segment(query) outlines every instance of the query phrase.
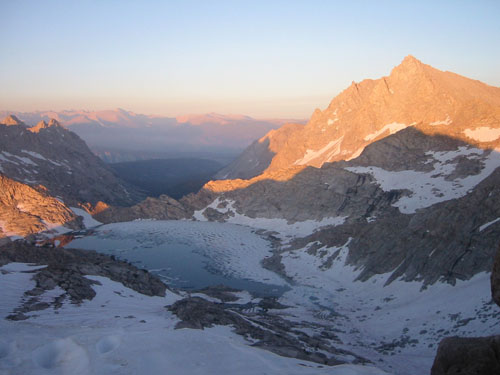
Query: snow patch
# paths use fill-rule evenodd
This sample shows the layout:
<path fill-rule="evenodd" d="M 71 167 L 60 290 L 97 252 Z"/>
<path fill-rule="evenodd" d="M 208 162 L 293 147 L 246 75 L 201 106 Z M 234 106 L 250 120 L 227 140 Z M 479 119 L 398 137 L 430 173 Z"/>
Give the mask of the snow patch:
<path fill-rule="evenodd" d="M 83 217 L 83 223 L 86 229 L 91 228 L 102 224 L 102 223 L 94 219 L 89 213 L 82 209 L 74 207 L 70 207 L 70 208 L 73 212 L 75 215 Z"/>
<path fill-rule="evenodd" d="M 319 220 L 311 220 L 299 221 L 292 223 L 285 219 L 281 218 L 252 218 L 238 213 L 234 207 L 235 201 L 231 200 L 223 200 L 218 196 L 214 201 L 204 209 L 195 212 L 193 216 L 196 220 L 207 221 L 207 219 L 203 214 L 206 208 L 212 208 L 224 214 L 229 214 L 226 220 L 229 223 L 243 225 L 268 231 L 277 232 L 282 235 L 287 236 L 305 237 L 313 233 L 320 228 L 331 225 L 336 226 L 343 224 L 348 216 L 336 217 L 326 217 Z M 226 203 L 224 208 L 217 208 L 222 203 Z"/>
<path fill-rule="evenodd" d="M 445 120 L 444 120 L 432 122 L 429 124 L 432 126 L 446 125 L 450 125 L 453 122 L 449 116 L 448 114 Z"/>
<path fill-rule="evenodd" d="M 479 127 L 475 129 L 467 129 L 463 131 L 466 136 L 477 141 L 482 142 L 491 142 L 497 140 L 500 136 L 500 129 L 496 128 L 484 127 Z"/>
<path fill-rule="evenodd" d="M 484 230 L 490 226 L 494 224 L 499 221 L 500 221 L 500 217 L 496 219 L 484 224 L 479 227 L 479 230 L 480 232 Z"/>
<path fill-rule="evenodd" d="M 35 152 L 22 149 L 21 152 L 28 154 L 36 158 L 43 160 L 48 160 L 40 154 Z"/>
<path fill-rule="evenodd" d="M 343 136 L 338 139 L 331 141 L 325 146 L 319 150 L 315 151 L 315 150 L 308 149 L 305 154 L 302 158 L 295 161 L 292 165 L 304 165 L 318 158 L 324 154 L 329 151 L 328 156 L 324 159 L 327 161 L 336 155 L 340 154 L 340 146 L 343 140 Z"/>
<path fill-rule="evenodd" d="M 408 125 L 400 123 L 394 122 L 384 126 L 384 127 L 374 133 L 368 135 L 364 137 L 365 142 L 366 141 L 370 141 L 375 139 L 386 132 L 389 131 L 390 134 L 393 134 L 408 127 Z"/>
<path fill-rule="evenodd" d="M 437 161 L 433 164 L 434 170 L 427 172 L 421 172 L 412 170 L 396 171 L 390 171 L 377 167 L 348 167 L 344 169 L 357 173 L 367 173 L 373 176 L 384 191 L 399 190 L 410 190 L 410 194 L 400 198 L 393 206 L 398 207 L 400 212 L 408 214 L 415 213 L 417 209 L 424 208 L 440 202 L 462 197 L 493 172 L 500 164 L 500 154 L 475 148 L 460 147 L 455 151 L 431 152 L 425 154 L 431 156 Z M 466 156 L 470 159 L 475 159 L 483 161 L 483 167 L 480 173 L 462 178 L 451 180 L 446 179 L 455 169 L 457 163 L 456 159 L 461 156 Z"/>

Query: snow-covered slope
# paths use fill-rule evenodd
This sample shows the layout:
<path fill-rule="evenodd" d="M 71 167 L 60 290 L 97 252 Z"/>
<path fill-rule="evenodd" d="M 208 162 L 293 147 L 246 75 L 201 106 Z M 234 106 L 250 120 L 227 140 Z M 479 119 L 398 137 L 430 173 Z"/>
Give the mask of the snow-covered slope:
<path fill-rule="evenodd" d="M 1 268 L 0 281 L 2 288 L 2 303 L 0 307 L 0 369 L 2 373 L 15 375 L 40 374 L 72 374 L 76 375 L 103 374 L 216 374 L 227 372 L 238 374 L 286 374 L 381 375 L 386 373 L 371 366 L 342 365 L 331 368 L 284 357 L 250 346 L 248 341 L 232 332 L 229 327 L 218 326 L 201 330 L 181 329 L 176 331 L 175 326 L 180 320 L 163 307 L 174 302 L 181 297 L 168 291 L 165 297 L 151 297 L 142 295 L 106 278 L 93 276 L 88 278 L 99 282 L 94 288 L 97 295 L 90 301 L 86 301 L 79 306 L 65 302 L 58 310 L 48 309 L 32 313 L 28 321 L 13 322 L 4 319 L 22 298 L 24 292 L 34 286 L 29 272 L 40 267 L 17 263 L 11 263 Z M 43 300 L 51 301 L 62 291 L 55 289 L 42 296 Z"/>

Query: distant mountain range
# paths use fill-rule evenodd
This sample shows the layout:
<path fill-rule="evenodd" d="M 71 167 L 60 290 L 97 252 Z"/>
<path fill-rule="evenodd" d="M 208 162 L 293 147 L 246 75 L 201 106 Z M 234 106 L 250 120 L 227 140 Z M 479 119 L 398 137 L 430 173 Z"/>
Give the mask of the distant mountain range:
<path fill-rule="evenodd" d="M 222 162 L 236 155 L 256 139 L 288 122 L 305 123 L 300 120 L 278 119 L 260 120 L 241 115 L 224 115 L 213 113 L 198 115 L 188 115 L 175 118 L 138 114 L 121 109 L 94 111 L 77 110 L 22 112 L 0 111 L 0 118 L 13 114 L 27 124 L 35 124 L 42 120 L 48 121 L 52 118 L 81 137 L 93 151 L 106 161 L 115 162 L 143 159 L 178 157 L 209 157 L 213 159 L 222 158 Z"/>

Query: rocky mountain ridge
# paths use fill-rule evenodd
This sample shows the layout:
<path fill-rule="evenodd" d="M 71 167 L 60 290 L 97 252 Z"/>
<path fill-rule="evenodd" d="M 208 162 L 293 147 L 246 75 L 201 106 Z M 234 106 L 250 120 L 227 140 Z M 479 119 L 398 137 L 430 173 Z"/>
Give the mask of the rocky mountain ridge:
<path fill-rule="evenodd" d="M 101 201 L 116 205 L 125 205 L 133 203 L 138 193 L 116 178 L 108 167 L 90 151 L 86 144 L 74 133 L 66 129 L 53 119 L 48 122 L 40 121 L 36 126 L 30 127 L 21 122 L 16 117 L 12 116 L 0 122 L 0 167 L 3 174 L 20 182 L 33 186 L 43 185 L 51 195 L 58 197 L 67 203 L 75 205 L 84 202 L 94 204 Z"/>
<path fill-rule="evenodd" d="M 92 153 L 85 143 L 77 135 L 63 127 L 53 118 L 49 122 L 41 121 L 31 128 L 14 116 L 9 116 L 0 123 L 0 181 L 2 188 L 0 195 L 0 220 L 2 224 L 2 238 L 25 236 L 42 231 L 81 229 L 84 222 L 68 207 L 91 207 L 101 201 L 116 205 L 130 205 L 142 198 L 140 193 L 116 177 L 106 164 Z"/>
<path fill-rule="evenodd" d="M 227 168 L 227 173 L 217 175 L 219 179 L 250 178 L 264 172 L 269 172 L 293 166 L 311 166 L 320 167 L 323 163 L 356 158 L 366 146 L 376 140 L 411 126 L 429 135 L 441 134 L 460 139 L 483 148 L 493 148 L 497 146 L 500 135 L 500 89 L 450 72 L 444 72 L 423 63 L 410 55 L 405 58 L 400 65 L 394 68 L 389 76 L 374 80 L 368 79 L 358 83 L 353 82 L 351 86 L 335 97 L 324 111 L 317 109 L 304 127 L 281 128 L 261 139 L 262 144 L 265 139 L 284 138 L 278 147 L 263 148 L 260 159 L 250 149 L 256 149 L 254 144 Z M 250 162 L 249 158 L 266 162 L 250 174 L 244 172 Z"/>

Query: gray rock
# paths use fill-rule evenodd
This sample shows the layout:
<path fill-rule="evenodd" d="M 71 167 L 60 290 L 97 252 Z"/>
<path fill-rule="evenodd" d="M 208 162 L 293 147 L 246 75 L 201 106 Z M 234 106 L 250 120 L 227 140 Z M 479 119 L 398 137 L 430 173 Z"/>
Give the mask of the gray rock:
<path fill-rule="evenodd" d="M 495 303 L 500 306 L 500 246 L 499 246 L 496 254 L 492 272 L 491 275 L 491 287 L 492 297 Z"/>
<path fill-rule="evenodd" d="M 151 296 L 164 296 L 167 287 L 155 276 L 130 264 L 93 251 L 72 249 L 42 247 L 29 244 L 23 241 L 16 241 L 0 248 L 0 266 L 12 262 L 20 262 L 47 265 L 47 267 L 34 272 L 33 279 L 36 283 L 35 289 L 25 292 L 26 297 L 22 305 L 16 309 L 12 317 L 16 319 L 23 317 L 23 313 L 40 310 L 48 307 L 51 305 L 39 303 L 37 296 L 58 286 L 65 291 L 64 297 L 69 298 L 72 303 L 79 303 L 85 300 L 91 300 L 95 295 L 92 285 L 99 283 L 84 277 L 88 275 L 104 276 L 120 283 L 140 293 Z M 60 306 L 61 300 L 57 298 L 52 305 L 56 308 Z"/>
<path fill-rule="evenodd" d="M 249 337 L 255 341 L 253 345 L 265 349 L 282 356 L 301 359 L 327 365 L 335 365 L 346 363 L 346 356 L 353 358 L 351 363 L 367 363 L 367 360 L 350 352 L 334 347 L 331 343 L 331 338 L 337 338 L 332 333 L 323 336 L 311 337 L 301 331 L 294 329 L 300 327 L 300 323 L 288 321 L 274 315 L 267 314 L 267 308 L 283 308 L 280 304 L 270 301 L 263 302 L 261 313 L 257 314 L 246 315 L 244 311 L 246 305 L 227 304 L 211 302 L 199 297 L 189 297 L 178 301 L 167 308 L 182 320 L 175 327 L 179 329 L 183 328 L 200 329 L 217 325 L 230 325 L 234 328 L 234 332 L 245 337 Z"/>
<path fill-rule="evenodd" d="M 500 374 L 500 336 L 491 336 L 489 337 L 469 338 L 451 337 L 443 339 L 439 345 L 436 356 L 431 371 L 431 375 L 496 375 Z"/>

